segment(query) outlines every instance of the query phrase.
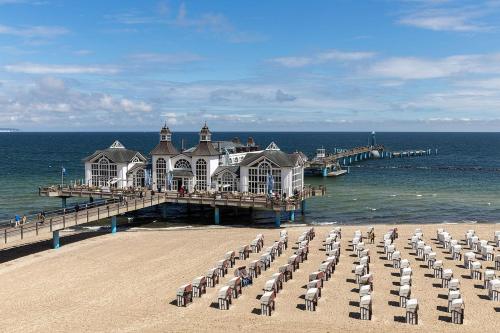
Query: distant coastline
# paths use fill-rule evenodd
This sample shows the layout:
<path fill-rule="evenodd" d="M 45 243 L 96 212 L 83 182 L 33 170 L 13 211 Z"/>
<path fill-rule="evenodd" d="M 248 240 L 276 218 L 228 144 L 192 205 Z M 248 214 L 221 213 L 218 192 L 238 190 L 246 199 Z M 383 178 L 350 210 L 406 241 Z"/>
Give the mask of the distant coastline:
<path fill-rule="evenodd" d="M 11 128 L 0 128 L 0 133 L 8 133 L 17 132 L 21 131 L 19 129 Z"/>

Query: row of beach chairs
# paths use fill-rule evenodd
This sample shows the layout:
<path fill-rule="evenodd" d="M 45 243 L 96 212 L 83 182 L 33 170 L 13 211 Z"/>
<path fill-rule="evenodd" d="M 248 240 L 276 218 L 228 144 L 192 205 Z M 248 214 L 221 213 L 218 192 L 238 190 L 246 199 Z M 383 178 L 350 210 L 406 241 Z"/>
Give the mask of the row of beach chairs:
<path fill-rule="evenodd" d="M 252 280 L 257 277 L 264 271 L 270 268 L 271 264 L 276 258 L 280 256 L 287 247 L 288 243 L 288 234 L 286 230 L 282 230 L 280 233 L 280 240 L 274 242 L 272 246 L 266 248 L 261 255 L 260 259 L 252 261 L 249 266 L 249 278 Z M 241 288 L 239 289 L 240 293 L 238 291 L 238 286 L 233 286 L 230 284 L 219 289 L 218 298 L 218 305 L 220 310 L 229 310 L 229 307 L 232 303 L 232 299 L 237 298 L 239 294 L 241 294 Z M 259 252 L 263 247 L 263 242 L 260 242 L 258 236 L 249 247 L 251 246 L 252 252 Z M 274 307 L 274 297 L 265 297 L 269 299 L 269 303 Z M 281 285 L 282 274 L 276 278 Z M 246 249 L 239 249 L 241 251 Z M 244 257 L 248 259 L 248 256 Z M 230 282 L 234 280 L 233 278 Z M 246 270 L 244 270 L 245 274 Z"/>
<path fill-rule="evenodd" d="M 335 266 L 338 264 L 340 253 L 341 228 L 338 227 L 329 232 L 324 243 L 325 250 L 327 254 L 327 259 L 320 264 L 318 270 L 309 274 L 308 282 L 306 286 L 305 303 L 306 310 L 315 311 L 318 304 L 318 301 L 321 296 L 321 291 L 324 285 L 324 281 L 328 281 L 331 277 L 335 270 Z"/>
<path fill-rule="evenodd" d="M 296 243 L 298 246 L 294 254 L 288 259 L 288 263 L 279 267 L 279 271 L 273 274 L 271 278 L 265 284 L 263 289 L 264 293 L 260 299 L 261 307 L 261 315 L 270 316 L 275 309 L 275 299 L 280 290 L 282 290 L 285 282 L 287 282 L 293 278 L 293 272 L 298 269 L 300 264 L 306 260 L 309 252 L 309 241 L 314 238 L 314 228 L 310 228 L 299 237 Z M 281 231 L 282 238 L 285 235 L 288 239 L 288 235 L 286 231 Z"/>
<path fill-rule="evenodd" d="M 393 242 L 396 237 L 394 237 L 394 229 L 390 229 L 384 236 L 383 242 L 384 248 L 384 253 L 387 261 L 392 261 L 393 268 L 399 269 L 400 276 L 398 296 L 399 296 L 399 306 L 406 309 L 405 319 L 407 324 L 418 325 L 418 312 L 419 306 L 417 298 L 411 298 L 412 278 L 412 269 L 408 259 L 402 259 L 400 251 L 396 251 L 396 247 Z M 423 251 L 416 251 L 422 256 L 424 256 Z M 412 244 L 416 239 L 412 237 Z M 416 245 L 412 247 L 416 249 Z"/>
<path fill-rule="evenodd" d="M 193 301 L 194 297 L 200 297 L 206 293 L 206 287 L 214 287 L 219 283 L 219 279 L 227 274 L 229 267 L 234 267 L 236 262 L 236 255 L 235 251 L 229 251 L 224 255 L 224 259 L 218 261 L 215 267 L 209 269 L 205 275 L 197 277 L 190 283 L 179 287 L 177 291 L 177 307 L 186 306 Z M 242 291 L 242 287 L 252 282 L 252 276 L 246 273 L 246 266 L 236 268 L 235 273 L 235 277 L 230 280 L 226 286 L 222 288 L 226 293 L 231 295 L 236 298 Z M 250 251 L 250 246 L 247 245 L 240 248 L 238 260 L 243 260 L 247 259 Z M 258 245 L 255 249 L 258 253 L 263 246 L 264 242 L 264 235 L 258 234 L 255 240 Z"/>

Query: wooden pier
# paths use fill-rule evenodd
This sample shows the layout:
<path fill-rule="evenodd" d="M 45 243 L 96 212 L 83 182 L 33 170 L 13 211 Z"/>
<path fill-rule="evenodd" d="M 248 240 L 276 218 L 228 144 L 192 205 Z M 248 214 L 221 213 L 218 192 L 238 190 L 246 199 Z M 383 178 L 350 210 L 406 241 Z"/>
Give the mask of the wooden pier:
<path fill-rule="evenodd" d="M 337 176 L 348 172 L 341 167 L 343 166 L 347 166 L 352 164 L 358 162 L 372 158 L 374 154 L 381 155 L 384 150 L 384 146 L 380 145 L 376 146 L 365 146 L 344 150 L 336 150 L 335 154 L 326 155 L 325 150 L 323 149 L 318 149 L 318 155 L 312 160 L 306 163 L 305 173 L 309 175 L 321 175 L 325 177 L 330 176 Z"/>
<path fill-rule="evenodd" d="M 51 186 L 39 189 L 39 196 L 56 197 L 64 199 L 71 197 L 107 198 L 105 200 L 91 204 L 80 205 L 78 210 L 73 207 L 47 213 L 43 223 L 36 221 L 18 226 L 5 225 L 0 228 L 4 244 L 14 240 L 19 240 L 23 241 L 52 234 L 54 248 L 59 247 L 59 230 L 104 219 L 111 219 L 111 233 L 116 232 L 116 216 L 149 207 L 162 205 L 165 210 L 167 204 L 192 204 L 209 206 L 214 208 L 214 224 L 220 224 L 220 207 L 233 207 L 252 208 L 275 211 L 275 226 L 279 228 L 281 221 L 281 212 L 289 212 L 290 221 L 294 220 L 295 210 L 300 210 L 304 213 L 306 199 L 325 195 L 327 189 L 322 186 L 318 188 L 307 186 L 296 196 L 284 199 L 277 199 L 262 195 L 254 195 L 239 193 L 235 195 L 223 193 L 195 193 L 182 195 L 176 191 L 159 192 L 145 191 L 131 191 L 121 190 L 107 191 L 85 187 L 74 188 L 70 187 Z"/>

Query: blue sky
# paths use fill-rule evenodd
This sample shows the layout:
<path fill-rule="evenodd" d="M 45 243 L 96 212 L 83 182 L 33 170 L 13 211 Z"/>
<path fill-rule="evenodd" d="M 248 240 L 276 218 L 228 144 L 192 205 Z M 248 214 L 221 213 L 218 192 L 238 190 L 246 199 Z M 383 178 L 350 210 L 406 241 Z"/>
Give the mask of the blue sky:
<path fill-rule="evenodd" d="M 291 1 L 287 0 L 241 1 L 110 1 L 0 0 L 0 127 L 15 127 L 23 130 L 48 131 L 157 130 L 165 120 L 175 130 L 197 130 L 205 120 L 213 130 L 342 131 L 498 131 L 500 122 L 500 1 L 407 0 L 347 1 Z"/>

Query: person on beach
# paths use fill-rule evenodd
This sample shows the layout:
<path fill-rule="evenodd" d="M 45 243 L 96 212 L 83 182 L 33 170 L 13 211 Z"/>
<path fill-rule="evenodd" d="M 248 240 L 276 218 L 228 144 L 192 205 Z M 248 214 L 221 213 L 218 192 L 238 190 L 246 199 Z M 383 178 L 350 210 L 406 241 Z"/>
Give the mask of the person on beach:
<path fill-rule="evenodd" d="M 15 215 L 15 227 L 19 226 L 21 219 L 19 215 Z"/>
<path fill-rule="evenodd" d="M 21 225 L 23 225 L 27 223 L 27 219 L 26 215 L 23 215 L 21 222 Z"/>
<path fill-rule="evenodd" d="M 43 224 L 45 221 L 45 211 L 43 211 L 39 214 L 41 215 L 41 220 L 39 221 Z"/>

